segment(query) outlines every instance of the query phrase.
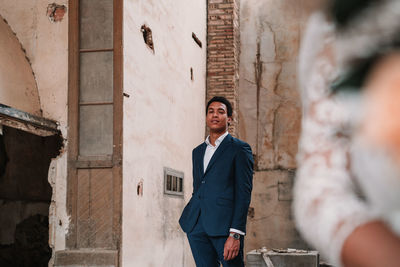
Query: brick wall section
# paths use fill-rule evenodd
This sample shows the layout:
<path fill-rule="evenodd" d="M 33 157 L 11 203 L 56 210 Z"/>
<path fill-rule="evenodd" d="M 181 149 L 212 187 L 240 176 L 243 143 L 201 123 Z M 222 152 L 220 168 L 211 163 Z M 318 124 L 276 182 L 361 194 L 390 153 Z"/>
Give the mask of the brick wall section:
<path fill-rule="evenodd" d="M 231 102 L 234 110 L 233 116 L 234 122 L 230 125 L 229 130 L 232 135 L 237 136 L 238 122 L 237 110 L 238 106 L 239 53 L 239 0 L 208 0 L 207 37 L 207 94 L 206 92 L 207 101 L 215 96 L 224 96 Z"/>

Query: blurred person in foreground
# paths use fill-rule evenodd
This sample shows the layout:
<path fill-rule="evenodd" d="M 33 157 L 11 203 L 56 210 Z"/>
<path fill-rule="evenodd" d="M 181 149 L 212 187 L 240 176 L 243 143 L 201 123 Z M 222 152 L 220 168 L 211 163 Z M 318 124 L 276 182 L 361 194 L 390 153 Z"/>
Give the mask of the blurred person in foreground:
<path fill-rule="evenodd" d="M 400 107 L 398 103 L 400 99 L 400 0 L 334 0 L 329 2 L 325 8 L 314 13 L 310 18 L 303 41 L 299 59 L 299 77 L 303 106 L 302 134 L 300 139 L 298 159 L 298 170 L 294 192 L 295 197 L 293 206 L 297 226 L 305 239 L 317 249 L 335 266 L 391 267 L 400 265 Z"/>

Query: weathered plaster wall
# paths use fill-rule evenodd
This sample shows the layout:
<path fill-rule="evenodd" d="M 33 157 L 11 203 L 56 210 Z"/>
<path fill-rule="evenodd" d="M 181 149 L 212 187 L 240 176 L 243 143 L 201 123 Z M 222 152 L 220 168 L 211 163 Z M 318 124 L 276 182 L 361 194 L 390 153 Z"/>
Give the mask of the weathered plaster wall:
<path fill-rule="evenodd" d="M 182 210 L 192 193 L 191 150 L 204 140 L 205 113 L 206 29 L 206 1 L 167 0 L 163 1 L 147 1 L 124 1 L 124 92 L 131 97 L 124 97 L 123 150 L 123 220 L 122 263 L 124 267 L 137 266 L 194 266 L 188 243 L 178 224 L 178 220 Z M 174 197 L 163 195 L 163 167 L 169 167 L 184 172 L 184 198 Z M 145 44 L 140 29 L 143 24 L 151 28 L 154 42 L 154 53 Z M 203 44 L 203 48 L 199 47 L 192 38 L 193 31 Z M 143 196 L 137 194 L 137 187 L 142 181 L 143 187 Z M 190 67 L 193 67 L 194 81 L 190 78 Z"/>
<path fill-rule="evenodd" d="M 239 70 L 240 74 L 239 87 L 239 136 L 251 144 L 256 161 L 254 181 L 254 188 L 248 224 L 248 235 L 246 239 L 246 251 L 266 246 L 271 248 L 284 247 L 306 247 L 295 230 L 293 219 L 291 215 L 291 194 L 294 172 L 296 167 L 295 158 L 300 128 L 301 110 L 301 105 L 297 88 L 297 59 L 301 33 L 308 15 L 308 8 L 305 8 L 306 1 L 281 0 L 241 0 L 240 19 L 241 53 Z"/>
<path fill-rule="evenodd" d="M 47 0 L 22 0 L 16 1 L 0 0 L 0 14 L 8 23 L 10 27 L 22 45 L 31 64 L 39 95 L 40 103 L 40 108 L 44 117 L 58 121 L 60 124 L 60 129 L 64 138 L 67 138 L 67 106 L 68 84 L 68 11 L 59 22 L 51 22 L 47 14 L 48 5 L 54 3 L 67 6 L 69 1 L 65 0 L 53 1 Z M 53 188 L 52 203 L 50 207 L 50 245 L 57 250 L 62 250 L 65 246 L 65 236 L 68 226 L 68 217 L 66 211 L 66 153 L 62 153 L 56 158 L 51 161 L 49 173 L 49 181 Z"/>
<path fill-rule="evenodd" d="M 68 59 L 67 55 L 68 43 L 68 21 L 66 13 L 60 22 L 51 22 L 47 14 L 47 5 L 57 2 L 58 4 L 67 5 L 67 0 L 58 1 L 42 0 L 24 0 L 16 1 L 0 0 L 0 14 L 6 19 L 12 30 L 16 35 L 26 52 L 27 57 L 31 63 L 39 92 L 40 102 L 44 117 L 58 121 L 63 125 L 66 125 L 67 115 L 67 97 Z"/>

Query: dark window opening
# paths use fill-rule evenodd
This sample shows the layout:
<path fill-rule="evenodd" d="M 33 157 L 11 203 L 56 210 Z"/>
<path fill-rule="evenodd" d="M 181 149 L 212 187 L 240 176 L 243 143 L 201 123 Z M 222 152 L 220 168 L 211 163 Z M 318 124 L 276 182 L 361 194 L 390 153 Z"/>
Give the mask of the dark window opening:
<path fill-rule="evenodd" d="M 49 209 L 52 196 L 52 188 L 48 181 L 48 172 L 51 159 L 57 157 L 62 146 L 62 138 L 58 135 L 42 137 L 13 128 L 3 126 L 3 133 L 0 144 L 6 154 L 8 161 L 4 169 L 4 173 L 0 177 L 0 266 L 4 267 L 15 266 L 28 267 L 32 266 L 39 267 L 47 267 L 53 251 L 49 246 Z"/>
<path fill-rule="evenodd" d="M 190 68 L 190 76 L 192 81 L 194 81 L 194 79 L 193 68 Z"/>

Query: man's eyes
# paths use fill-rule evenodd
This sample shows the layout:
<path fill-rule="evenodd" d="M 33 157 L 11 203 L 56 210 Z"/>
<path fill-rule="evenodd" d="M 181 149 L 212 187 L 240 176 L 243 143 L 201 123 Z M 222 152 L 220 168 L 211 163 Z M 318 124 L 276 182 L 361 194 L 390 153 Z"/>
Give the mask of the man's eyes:
<path fill-rule="evenodd" d="M 223 110 L 213 111 L 215 110 L 208 110 L 208 113 L 213 113 L 218 112 L 220 114 L 225 114 L 225 111 Z"/>

